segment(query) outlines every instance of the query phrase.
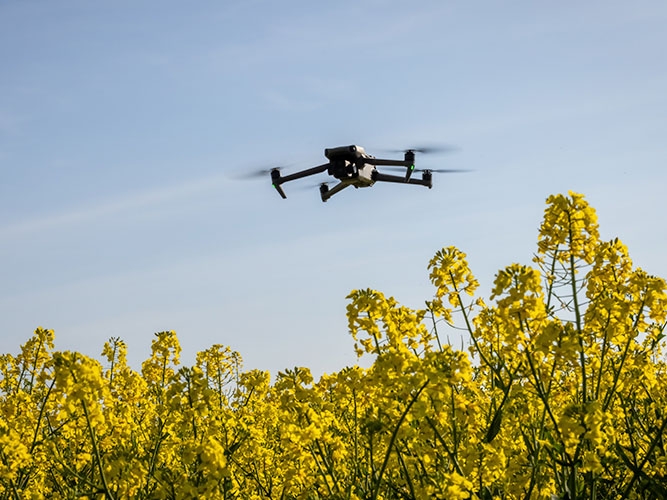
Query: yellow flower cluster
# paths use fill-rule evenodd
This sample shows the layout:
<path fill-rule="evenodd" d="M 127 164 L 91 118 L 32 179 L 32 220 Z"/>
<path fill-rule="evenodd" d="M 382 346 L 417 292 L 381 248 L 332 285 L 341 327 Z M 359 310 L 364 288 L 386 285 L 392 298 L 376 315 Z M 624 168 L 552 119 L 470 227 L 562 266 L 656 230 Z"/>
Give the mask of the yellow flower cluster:
<path fill-rule="evenodd" d="M 436 292 L 423 310 L 411 309 L 375 290 L 352 290 L 346 312 L 357 355 L 373 358 L 369 368 L 349 367 L 314 380 L 309 369 L 301 366 L 277 374 L 272 382 L 268 372 L 243 370 L 241 355 L 220 344 L 198 353 L 194 366 L 180 367 L 180 345 L 174 332 L 156 333 L 150 356 L 138 372 L 128 366 L 124 341 L 114 337 L 102 347 L 103 363 L 78 353 L 54 351 L 54 332 L 39 327 L 17 355 L 0 355 L 0 498 L 176 499 L 197 498 L 246 499 L 438 499 L 667 498 L 667 371 L 663 352 L 667 297 L 665 281 L 634 267 L 621 241 L 600 242 L 595 212 L 579 194 L 550 197 L 538 238 L 536 267 L 514 264 L 497 273 L 489 305 L 474 295 L 478 285 L 461 250 L 451 247 L 439 251 L 427 266 Z M 452 327 L 468 330 L 470 350 L 461 352 L 442 340 L 442 329 Z"/>

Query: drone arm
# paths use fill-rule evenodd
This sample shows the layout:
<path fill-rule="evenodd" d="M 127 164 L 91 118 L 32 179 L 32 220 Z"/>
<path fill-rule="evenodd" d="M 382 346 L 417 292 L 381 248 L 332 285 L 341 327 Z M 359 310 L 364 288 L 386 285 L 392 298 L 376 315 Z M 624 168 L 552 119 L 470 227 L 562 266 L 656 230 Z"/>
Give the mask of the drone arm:
<path fill-rule="evenodd" d="M 408 182 L 413 171 L 415 167 L 414 162 L 414 154 L 410 157 L 406 152 L 406 159 L 402 161 L 400 160 L 393 160 L 372 158 L 370 161 L 366 161 L 366 163 L 370 163 L 377 166 L 393 166 L 406 167 L 406 173 L 403 179 L 404 182 Z"/>
<path fill-rule="evenodd" d="M 309 169 L 291 174 L 290 175 L 282 176 L 277 180 L 277 184 L 281 184 L 287 182 L 305 177 L 316 174 L 326 171 L 330 164 L 326 163 Z"/>
<path fill-rule="evenodd" d="M 271 171 L 271 179 L 273 187 L 274 187 L 283 199 L 286 199 L 286 195 L 280 184 L 293 180 L 316 174 L 325 171 L 328 167 L 330 163 L 327 163 L 316 167 L 282 177 L 278 168 Z"/>
<path fill-rule="evenodd" d="M 411 178 L 406 181 L 405 177 L 392 175 L 381 173 L 376 171 L 373 175 L 373 180 L 376 182 L 388 182 L 405 184 L 422 185 L 432 189 L 432 178 L 430 174 L 422 176 L 423 179 Z"/>
<path fill-rule="evenodd" d="M 330 189 L 326 189 L 326 184 L 324 190 L 322 187 L 320 190 L 321 197 L 323 202 L 325 202 L 331 197 L 337 193 L 341 191 L 350 185 L 349 183 L 341 182 L 337 184 L 337 185 Z"/>
<path fill-rule="evenodd" d="M 374 158 L 364 158 L 364 163 L 371 164 L 377 166 L 397 166 L 408 167 L 413 166 L 414 162 L 413 161 L 397 160 L 386 159 Z"/>

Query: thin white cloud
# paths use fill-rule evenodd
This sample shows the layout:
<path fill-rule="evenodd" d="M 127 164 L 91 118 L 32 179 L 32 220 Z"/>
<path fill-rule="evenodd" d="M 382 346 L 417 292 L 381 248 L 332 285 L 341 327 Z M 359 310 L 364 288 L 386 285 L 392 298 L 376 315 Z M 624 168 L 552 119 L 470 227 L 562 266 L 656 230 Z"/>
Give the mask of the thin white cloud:
<path fill-rule="evenodd" d="M 128 194 L 118 197 L 104 200 L 99 203 L 82 205 L 67 211 L 39 216 L 22 220 L 0 227 L 0 238 L 13 238 L 64 226 L 69 226 L 84 223 L 102 217 L 124 213 L 146 207 L 164 204 L 193 197 L 220 187 L 227 180 L 223 174 L 217 174 L 212 176 L 197 179 L 177 185 L 164 186 L 149 190 Z"/>

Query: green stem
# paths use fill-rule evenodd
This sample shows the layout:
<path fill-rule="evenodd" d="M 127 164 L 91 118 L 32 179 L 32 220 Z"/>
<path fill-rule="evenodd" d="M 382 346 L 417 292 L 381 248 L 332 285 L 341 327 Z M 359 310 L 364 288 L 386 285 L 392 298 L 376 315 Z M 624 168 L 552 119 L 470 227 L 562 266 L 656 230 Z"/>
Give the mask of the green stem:
<path fill-rule="evenodd" d="M 554 251 L 550 271 L 550 278 L 547 278 L 548 284 L 547 295 L 547 299 L 545 307 L 548 312 L 551 304 L 551 300 L 554 295 L 553 290 L 555 279 L 555 273 L 558 251 L 558 247 Z"/>
<path fill-rule="evenodd" d="M 412 499 L 416 498 L 413 484 L 411 480 L 410 475 L 404 460 L 400 451 L 397 443 L 396 450 L 397 456 L 404 472 L 407 484 L 410 491 L 410 495 Z"/>
<path fill-rule="evenodd" d="M 545 391 L 541 381 L 538 375 L 531 356 L 530 351 L 526 349 L 525 352 L 529 367 L 535 383 L 535 387 L 547 413 L 552 423 L 560 441 L 564 444 L 558 425 L 558 423 L 553 414 L 548 399 L 548 395 Z"/>
<path fill-rule="evenodd" d="M 29 394 L 33 394 L 32 393 L 34 382 L 35 373 L 37 369 L 37 363 L 39 359 L 39 355 L 41 351 L 43 344 L 43 340 L 40 340 L 39 344 L 36 351 L 33 363 L 33 368 L 31 371 L 31 376 L 29 386 L 30 387 Z"/>
<path fill-rule="evenodd" d="M 540 420 L 539 436 L 535 443 L 534 455 L 535 459 L 531 471 L 531 480 L 525 499 L 527 500 L 531 498 L 532 491 L 535 486 L 538 471 L 538 465 L 541 465 L 538 459 L 542 449 L 540 442 L 544 439 L 547 431 L 545 423 L 548 410 L 547 405 L 543 405 L 542 414 Z M 554 375 L 555 375 L 558 359 L 555 355 L 554 357 L 546 390 L 544 394 L 547 399 L 550 394 L 552 386 L 555 379 Z M 562 328 L 559 334 L 558 345 L 562 345 L 563 336 L 563 332 Z M 535 376 L 536 371 L 532 370 L 533 375 Z M 553 423 L 552 414 L 549 414 L 550 417 Z M 558 429 L 556 425 L 556 433 Z"/>
<path fill-rule="evenodd" d="M 333 497 L 333 492 L 326 477 L 327 473 L 322 467 L 322 465 L 317 458 L 317 453 L 309 446 L 309 450 L 318 469 L 319 473 L 322 477 L 328 492 L 329 497 Z M 327 466 L 326 462 L 322 456 L 321 449 L 318 444 L 319 451 L 322 461 L 331 475 L 331 472 Z M 332 474 L 332 478 L 335 483 L 335 479 Z"/>
<path fill-rule="evenodd" d="M 576 268 L 574 255 L 572 250 L 574 237 L 572 231 L 572 224 L 571 215 L 568 211 L 568 234 L 570 250 L 569 253 L 569 272 L 570 276 L 577 334 L 580 349 L 579 353 L 581 366 L 583 402 L 588 402 L 586 369 L 585 348 L 583 339 L 582 322 L 581 313 L 579 308 L 578 293 L 576 282 Z"/>
<path fill-rule="evenodd" d="M 630 347 L 634 338 L 630 337 L 626 344 L 618 367 L 615 371 L 611 389 L 608 392 L 605 398 L 603 405 L 603 410 L 606 410 L 611 403 L 612 399 L 617 387 L 621 372 L 627 358 Z M 636 318 L 632 328 L 635 331 L 638 325 L 639 319 L 644 308 L 645 304 L 643 300 Z"/>
<path fill-rule="evenodd" d="M 429 383 L 428 379 L 417 391 L 411 399 L 400 417 L 392 433 L 389 444 L 386 451 L 383 463 L 381 467 L 378 475 L 376 484 L 370 498 L 372 500 L 376 500 L 378 495 L 383 475 L 387 467 L 392 448 L 393 448 L 399 430 L 402 423 L 405 419 L 409 411 L 420 395 Z"/>
<path fill-rule="evenodd" d="M 455 454 L 447 445 L 447 444 L 440 432 L 437 429 L 434 422 L 430 417 L 426 416 L 426 421 L 431 427 L 437 440 L 445 450 L 449 457 L 456 471 L 459 475 L 463 476 L 462 470 Z"/>
<path fill-rule="evenodd" d="M 110 368 L 109 384 L 109 388 L 111 389 L 113 388 L 114 368 L 115 370 L 117 347 L 118 347 L 116 342 L 114 339 L 113 343 L 114 341 L 112 356 Z"/>
<path fill-rule="evenodd" d="M 596 384 L 594 395 L 594 399 L 598 401 L 599 397 L 604 370 L 604 364 L 606 356 L 610 349 L 609 332 L 608 330 L 611 323 L 611 315 L 608 311 L 606 323 L 604 329 L 604 333 L 602 342 L 602 346 L 600 356 L 600 367 L 598 371 L 597 379 Z"/>
<path fill-rule="evenodd" d="M 427 304 L 427 309 L 429 312 L 431 316 L 431 320 L 433 324 L 433 329 L 440 352 L 444 351 L 443 350 L 438 331 L 437 326 L 437 322 L 435 318 L 435 315 L 433 311 L 428 305 L 428 302 Z"/>
<path fill-rule="evenodd" d="M 474 330 L 462 301 L 460 291 L 455 284 L 455 279 L 450 270 L 450 278 L 465 322 L 468 331 L 475 347 L 476 352 L 478 353 L 483 363 L 499 378 L 500 378 L 501 367 L 496 368 L 484 354 L 474 333 Z"/>
<path fill-rule="evenodd" d="M 55 384 L 55 376 L 49 387 L 46 395 L 44 399 L 40 408 L 40 412 L 38 417 L 32 442 L 30 449 L 30 453 L 32 454 L 34 450 L 37 443 L 38 432 L 40 427 L 41 422 L 44 415 L 46 404 L 48 399 Z"/>
<path fill-rule="evenodd" d="M 98 447 L 97 442 L 96 436 L 90 420 L 89 412 L 86 403 L 82 398 L 82 404 L 88 428 L 91 438 L 94 455 L 95 455 L 98 467 L 98 470 L 103 484 L 105 497 L 111 500 L 115 500 L 109 489 L 108 483 L 105 475 L 100 452 Z"/>

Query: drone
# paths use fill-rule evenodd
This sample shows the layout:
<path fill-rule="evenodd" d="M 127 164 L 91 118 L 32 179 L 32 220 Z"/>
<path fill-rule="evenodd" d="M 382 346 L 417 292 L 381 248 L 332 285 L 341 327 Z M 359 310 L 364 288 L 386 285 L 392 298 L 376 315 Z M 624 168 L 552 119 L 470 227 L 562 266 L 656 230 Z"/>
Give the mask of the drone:
<path fill-rule="evenodd" d="M 432 188 L 432 175 L 436 172 L 459 172 L 463 170 L 449 169 L 415 169 L 415 153 L 426 153 L 439 151 L 443 148 L 417 148 L 402 150 L 405 156 L 403 160 L 377 158 L 366 153 L 363 147 L 358 145 L 351 145 L 325 149 L 324 154 L 328 161 L 318 166 L 287 175 L 282 176 L 280 167 L 276 167 L 269 170 L 272 185 L 284 200 L 287 196 L 281 185 L 288 182 L 324 172 L 338 180 L 337 184 L 330 188 L 327 182 L 323 182 L 318 186 L 323 203 L 347 187 L 364 188 L 373 186 L 377 182 L 385 182 L 416 185 Z M 380 172 L 376 167 L 405 170 L 405 175 L 397 175 Z M 415 171 L 421 172 L 421 178 L 411 177 Z"/>

